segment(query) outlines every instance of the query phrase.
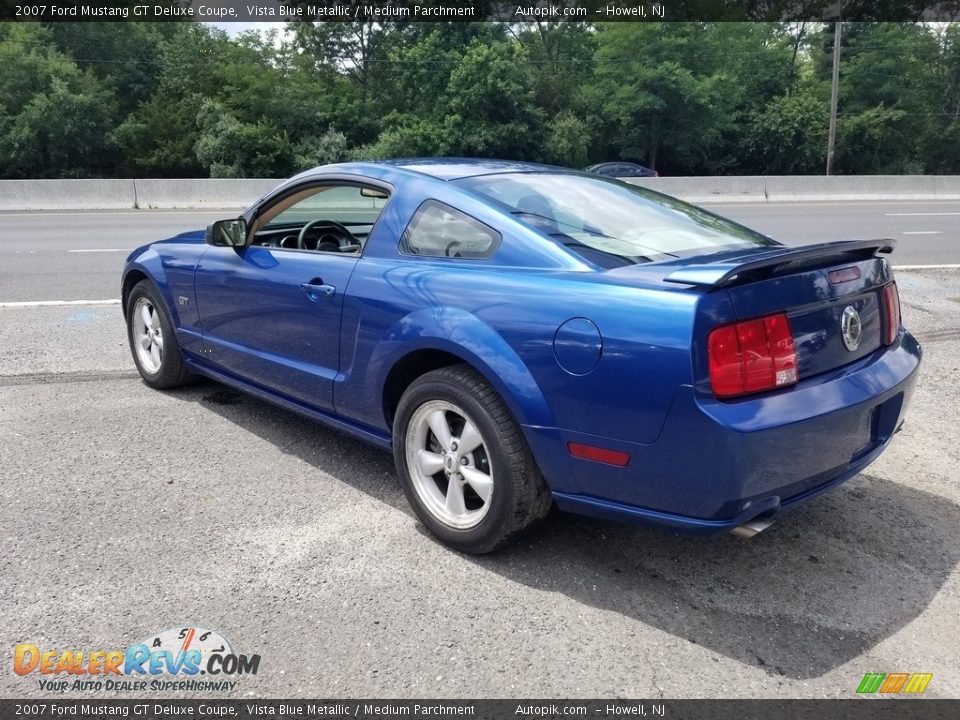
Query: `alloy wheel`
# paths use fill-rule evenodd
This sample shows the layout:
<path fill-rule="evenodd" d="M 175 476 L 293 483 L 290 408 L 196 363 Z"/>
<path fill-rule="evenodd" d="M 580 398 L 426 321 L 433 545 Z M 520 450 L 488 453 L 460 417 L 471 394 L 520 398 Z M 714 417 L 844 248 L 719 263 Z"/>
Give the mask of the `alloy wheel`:
<path fill-rule="evenodd" d="M 405 458 L 414 489 L 426 508 L 439 521 L 456 529 L 468 529 L 477 526 L 487 514 L 494 489 L 494 477 L 486 444 L 477 426 L 459 406 L 444 400 L 431 400 L 418 407 L 411 418 L 405 444 Z"/>
<path fill-rule="evenodd" d="M 142 297 L 137 300 L 132 314 L 133 334 L 134 346 L 141 365 L 147 373 L 154 374 L 160 371 L 163 357 L 163 334 L 159 314 L 151 301 L 147 297 Z"/>

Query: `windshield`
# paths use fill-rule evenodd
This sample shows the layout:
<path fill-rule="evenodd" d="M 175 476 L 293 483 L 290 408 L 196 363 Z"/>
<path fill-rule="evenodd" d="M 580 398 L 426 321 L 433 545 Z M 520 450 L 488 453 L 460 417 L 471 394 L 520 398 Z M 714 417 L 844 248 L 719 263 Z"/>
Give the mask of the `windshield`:
<path fill-rule="evenodd" d="M 520 220 L 551 236 L 592 262 L 607 267 L 703 254 L 742 247 L 758 247 L 776 245 L 774 241 L 748 229 L 678 200 L 618 181 L 597 177 L 540 173 L 511 173 L 463 178 L 455 183 L 502 206 Z"/>

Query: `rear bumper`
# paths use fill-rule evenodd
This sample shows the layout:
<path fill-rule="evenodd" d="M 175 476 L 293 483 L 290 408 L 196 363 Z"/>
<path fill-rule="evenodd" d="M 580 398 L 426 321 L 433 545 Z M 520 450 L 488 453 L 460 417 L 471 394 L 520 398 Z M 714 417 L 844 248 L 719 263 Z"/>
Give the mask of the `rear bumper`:
<path fill-rule="evenodd" d="M 526 427 L 536 458 L 548 457 L 543 467 L 560 509 L 614 520 L 645 523 L 701 534 L 722 533 L 758 516 L 773 515 L 812 498 L 859 473 L 881 454 L 900 425 L 911 397 L 921 357 L 919 344 L 905 332 L 894 345 L 826 376 L 813 378 L 789 390 L 724 403 L 690 386 L 679 387 L 659 438 L 652 444 L 625 443 L 582 433 Z M 565 448 L 568 441 L 583 442 L 629 453 L 630 463 L 622 468 L 571 458 Z"/>

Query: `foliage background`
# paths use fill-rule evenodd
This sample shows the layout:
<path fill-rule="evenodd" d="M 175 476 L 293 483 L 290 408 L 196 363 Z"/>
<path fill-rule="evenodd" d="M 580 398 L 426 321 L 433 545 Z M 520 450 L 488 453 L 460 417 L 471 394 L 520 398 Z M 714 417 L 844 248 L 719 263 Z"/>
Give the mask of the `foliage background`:
<path fill-rule="evenodd" d="M 762 174 L 820 174 L 825 165 L 833 26 L 829 24 L 725 23 L 506 24 L 490 23 L 302 23 L 232 38 L 214 27 L 194 23 L 0 23 L 0 177 L 282 177 L 312 166 L 341 160 L 430 155 L 501 157 L 580 167 L 592 162 L 621 159 L 640 162 L 667 175 Z M 960 173 L 960 24 L 844 24 L 836 173 Z"/>

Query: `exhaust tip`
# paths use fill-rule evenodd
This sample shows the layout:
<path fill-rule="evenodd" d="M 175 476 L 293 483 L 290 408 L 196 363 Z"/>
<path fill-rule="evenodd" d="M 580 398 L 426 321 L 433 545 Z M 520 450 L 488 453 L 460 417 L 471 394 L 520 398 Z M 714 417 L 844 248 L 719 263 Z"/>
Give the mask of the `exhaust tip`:
<path fill-rule="evenodd" d="M 773 516 L 762 518 L 755 518 L 745 523 L 730 530 L 730 534 L 743 538 L 751 538 L 769 527 L 773 524 Z"/>

